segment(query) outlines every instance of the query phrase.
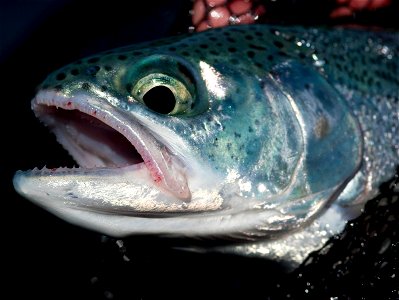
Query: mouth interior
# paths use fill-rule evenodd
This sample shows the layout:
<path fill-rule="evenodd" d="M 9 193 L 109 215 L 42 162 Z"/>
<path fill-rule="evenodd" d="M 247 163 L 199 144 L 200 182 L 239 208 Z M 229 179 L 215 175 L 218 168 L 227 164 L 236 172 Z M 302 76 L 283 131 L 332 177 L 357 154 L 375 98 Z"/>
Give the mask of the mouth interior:
<path fill-rule="evenodd" d="M 57 137 L 57 139 L 72 156 L 80 166 L 85 168 L 108 167 L 114 168 L 143 163 L 143 159 L 134 146 L 119 132 L 96 118 L 78 110 L 68 110 L 52 106 L 40 105 L 36 108 L 36 112 L 43 121 L 48 124 Z"/>
<path fill-rule="evenodd" d="M 96 99 L 91 98 L 95 105 L 89 103 L 87 98 L 66 99 L 52 93 L 37 96 L 33 102 L 32 107 L 37 117 L 52 130 L 58 141 L 69 153 L 81 168 L 86 169 L 109 168 L 122 170 L 126 167 L 133 167 L 134 171 L 145 167 L 152 179 L 151 183 L 179 199 L 186 201 L 192 199 L 186 176 L 186 169 L 169 149 L 159 141 L 138 122 L 130 119 L 120 111 L 104 104 L 105 108 L 96 106 Z"/>

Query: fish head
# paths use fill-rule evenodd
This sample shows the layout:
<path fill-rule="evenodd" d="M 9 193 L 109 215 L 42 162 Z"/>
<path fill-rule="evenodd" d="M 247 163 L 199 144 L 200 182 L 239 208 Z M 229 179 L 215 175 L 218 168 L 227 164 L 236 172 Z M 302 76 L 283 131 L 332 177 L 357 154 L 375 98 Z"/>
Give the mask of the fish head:
<path fill-rule="evenodd" d="M 14 186 L 19 193 L 70 222 L 114 236 L 149 234 L 205 236 L 223 235 L 249 237 L 281 234 L 296 229 L 310 220 L 339 195 L 360 164 L 361 150 L 360 132 L 345 103 L 318 71 L 285 56 L 273 63 L 254 63 L 254 56 L 259 56 L 265 49 L 256 49 L 245 41 L 245 35 L 235 37 L 241 42 L 231 46 L 221 43 L 216 34 L 205 32 L 198 35 L 175 38 L 110 51 L 78 61 L 49 75 L 32 102 L 33 113 L 56 135 L 57 139 L 78 163 L 78 168 L 35 169 L 27 172 L 18 172 L 14 178 Z M 274 35 L 266 39 L 272 50 Z M 231 32 L 229 28 L 219 32 Z"/>

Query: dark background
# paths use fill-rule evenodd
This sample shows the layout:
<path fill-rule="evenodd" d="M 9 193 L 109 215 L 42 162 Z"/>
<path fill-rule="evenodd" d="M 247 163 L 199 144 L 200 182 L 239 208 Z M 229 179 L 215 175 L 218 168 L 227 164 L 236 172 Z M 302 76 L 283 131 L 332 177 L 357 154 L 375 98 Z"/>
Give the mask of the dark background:
<path fill-rule="evenodd" d="M 0 181 L 2 222 L 1 245 L 1 293 L 7 299 L 27 298 L 48 299 L 111 299 L 218 298 L 239 297 L 253 299 L 309 298 L 326 299 L 333 297 L 340 299 L 372 299 L 372 292 L 378 292 L 383 299 L 398 299 L 398 242 L 397 229 L 398 201 L 393 200 L 398 196 L 392 185 L 384 185 L 382 196 L 370 202 L 365 214 L 351 224 L 342 235 L 330 241 L 324 252 L 315 254 L 312 262 L 288 275 L 268 261 L 217 254 L 201 254 L 175 250 L 170 247 L 171 242 L 154 238 L 140 237 L 118 241 L 68 224 L 22 198 L 14 192 L 11 181 L 14 171 L 30 169 L 36 166 L 73 166 L 73 162 L 48 131 L 35 118 L 30 109 L 30 102 L 36 91 L 36 87 L 48 73 L 74 60 L 107 49 L 188 31 L 190 1 L 108 1 L 104 3 L 88 1 L 46 0 L 0 1 L 0 33 L 1 131 Z M 263 21 L 308 24 L 356 23 L 398 29 L 395 17 L 399 14 L 397 3 L 379 12 L 361 14 L 351 18 L 329 21 L 327 17 L 332 1 L 293 1 L 265 1 L 270 13 Z"/>

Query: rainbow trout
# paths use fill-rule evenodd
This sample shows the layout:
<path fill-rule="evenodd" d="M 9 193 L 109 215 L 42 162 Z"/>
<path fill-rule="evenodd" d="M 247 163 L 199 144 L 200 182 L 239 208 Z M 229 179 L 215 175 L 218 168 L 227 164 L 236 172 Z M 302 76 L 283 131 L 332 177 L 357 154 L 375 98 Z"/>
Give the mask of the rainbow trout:
<path fill-rule="evenodd" d="M 393 176 L 399 161 L 398 87 L 399 37 L 394 33 L 367 32 L 362 30 L 326 29 L 250 25 L 223 28 L 120 48 L 77 61 L 51 74 L 42 84 L 32 103 L 33 112 L 56 136 L 58 141 L 78 163 L 78 168 L 34 169 L 26 172 L 18 171 L 14 178 L 14 187 L 20 194 L 69 222 L 116 237 L 140 234 L 155 234 L 165 236 L 236 239 L 246 243 L 220 246 L 218 250 L 261 256 L 297 265 L 312 251 L 321 247 L 328 238 L 342 230 L 346 220 L 359 212 L 366 200 L 376 195 L 379 184 Z"/>

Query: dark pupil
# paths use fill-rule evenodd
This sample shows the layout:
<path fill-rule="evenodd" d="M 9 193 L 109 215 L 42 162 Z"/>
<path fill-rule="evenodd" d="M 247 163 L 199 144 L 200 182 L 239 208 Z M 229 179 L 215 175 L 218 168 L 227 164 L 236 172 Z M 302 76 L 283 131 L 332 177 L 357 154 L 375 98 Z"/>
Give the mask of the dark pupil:
<path fill-rule="evenodd" d="M 167 114 L 171 112 L 175 107 L 176 101 L 175 97 L 172 91 L 168 88 L 164 86 L 156 86 L 148 91 L 143 97 L 143 100 L 147 107 L 156 112 L 163 114 Z"/>

